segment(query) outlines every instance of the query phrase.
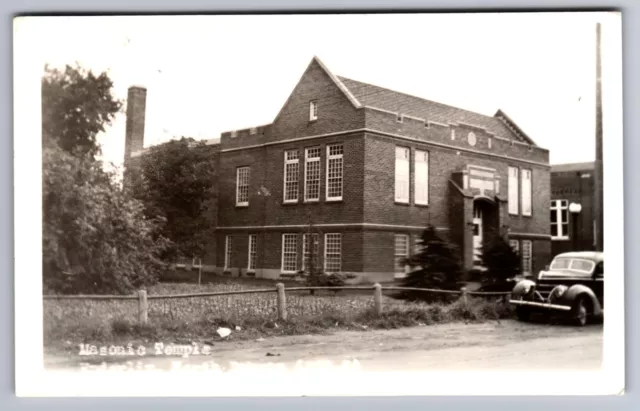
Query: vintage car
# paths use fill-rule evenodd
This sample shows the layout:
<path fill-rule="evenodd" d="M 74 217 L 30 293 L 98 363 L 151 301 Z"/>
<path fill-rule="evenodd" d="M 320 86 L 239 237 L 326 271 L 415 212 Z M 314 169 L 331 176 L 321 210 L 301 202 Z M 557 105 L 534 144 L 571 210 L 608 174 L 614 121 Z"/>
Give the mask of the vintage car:
<path fill-rule="evenodd" d="M 518 318 L 523 321 L 529 320 L 530 316 L 535 313 L 560 314 L 570 319 L 577 325 L 585 325 L 590 320 L 603 316 L 604 303 L 603 292 L 604 278 L 603 273 L 604 269 L 603 252 L 590 252 L 584 251 L 563 253 L 556 256 L 548 267 L 540 272 L 536 280 L 524 279 L 518 282 L 513 288 L 510 303 L 516 306 L 516 313 Z"/>

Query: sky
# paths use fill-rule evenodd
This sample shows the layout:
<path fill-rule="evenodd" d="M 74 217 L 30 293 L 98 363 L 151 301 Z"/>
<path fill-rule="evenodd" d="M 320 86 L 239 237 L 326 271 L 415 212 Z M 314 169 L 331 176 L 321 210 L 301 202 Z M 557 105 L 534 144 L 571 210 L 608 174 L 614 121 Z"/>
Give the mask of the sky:
<path fill-rule="evenodd" d="M 107 71 L 114 83 L 114 95 L 124 100 L 131 85 L 147 87 L 145 147 L 181 136 L 203 139 L 216 138 L 222 132 L 271 123 L 315 54 L 335 74 L 489 115 L 501 109 L 540 146 L 549 149 L 551 164 L 591 161 L 595 158 L 595 23 L 602 21 L 604 120 L 606 125 L 610 96 L 607 79 L 621 75 L 620 44 L 620 25 L 613 14 L 569 13 L 474 14 L 457 14 L 210 16 L 47 17 L 30 18 L 33 36 L 38 36 L 34 52 L 42 62 L 58 67 L 75 63 L 97 72 Z M 124 151 L 125 119 L 124 110 L 99 138 L 105 161 L 121 165 Z"/>

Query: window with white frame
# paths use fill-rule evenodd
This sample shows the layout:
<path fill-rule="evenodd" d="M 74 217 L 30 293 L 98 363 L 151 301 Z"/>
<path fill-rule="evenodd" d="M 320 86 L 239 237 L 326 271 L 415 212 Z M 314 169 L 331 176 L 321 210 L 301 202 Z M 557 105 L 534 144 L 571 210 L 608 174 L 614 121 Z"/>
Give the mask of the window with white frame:
<path fill-rule="evenodd" d="M 303 235 L 303 254 L 302 269 L 303 271 L 312 268 L 316 269 L 320 268 L 318 264 L 319 258 L 319 235 L 316 233 L 308 233 Z"/>
<path fill-rule="evenodd" d="M 396 147 L 395 174 L 395 202 L 407 203 L 409 202 L 410 180 L 410 165 L 409 161 L 410 155 L 410 149 L 405 147 Z"/>
<path fill-rule="evenodd" d="M 248 239 L 248 260 L 247 271 L 251 272 L 255 271 L 256 267 L 257 251 L 257 235 L 251 234 Z"/>
<path fill-rule="evenodd" d="M 517 253 L 519 253 L 519 241 L 515 239 L 510 239 L 509 242 L 509 244 L 513 250 Z"/>
<path fill-rule="evenodd" d="M 224 269 L 226 270 L 231 267 L 232 261 L 232 237 L 228 235 L 225 238 L 225 252 Z"/>
<path fill-rule="evenodd" d="M 324 264 L 325 272 L 329 273 L 341 271 L 341 250 L 342 252 L 341 233 L 326 233 L 325 236 Z"/>
<path fill-rule="evenodd" d="M 398 274 L 404 274 L 407 272 L 408 268 L 404 260 L 408 257 L 409 251 L 409 236 L 405 234 L 396 234 L 394 243 L 395 273 Z"/>
<path fill-rule="evenodd" d="M 305 174 L 304 201 L 318 201 L 320 197 L 320 193 L 321 163 L 320 164 L 321 150 L 320 146 L 313 148 L 307 148 L 305 151 Z"/>
<path fill-rule="evenodd" d="M 550 210 L 551 234 L 552 239 L 556 240 L 567 239 L 569 238 L 568 200 L 552 200 Z"/>
<path fill-rule="evenodd" d="M 310 102 L 309 111 L 309 120 L 312 121 L 317 120 L 318 116 L 318 102 L 314 100 Z"/>
<path fill-rule="evenodd" d="M 522 215 L 527 216 L 532 216 L 532 174 L 531 170 L 527 169 L 521 169 L 521 187 Z"/>
<path fill-rule="evenodd" d="M 298 202 L 298 190 L 299 170 L 299 155 L 297 150 L 289 150 L 284 152 L 285 156 L 284 179 L 284 203 Z"/>
<path fill-rule="evenodd" d="M 424 205 L 428 205 L 429 193 L 429 153 L 426 151 L 416 150 L 414 160 L 414 186 L 415 204 Z"/>
<path fill-rule="evenodd" d="M 249 187 L 250 167 L 245 166 L 237 168 L 236 185 L 236 206 L 249 206 Z"/>
<path fill-rule="evenodd" d="M 508 210 L 509 214 L 517 215 L 519 212 L 519 188 L 519 169 L 516 167 L 508 167 Z"/>
<path fill-rule="evenodd" d="M 416 255 L 422 252 L 423 247 L 421 238 L 419 235 L 415 234 L 414 236 L 413 234 L 413 254 L 411 255 Z"/>
<path fill-rule="evenodd" d="M 282 272 L 293 273 L 297 271 L 297 254 L 298 244 L 297 242 L 298 238 L 298 234 L 283 234 L 282 241 Z"/>
<path fill-rule="evenodd" d="M 327 163 L 326 180 L 327 178 L 326 187 L 326 200 L 333 201 L 342 200 L 343 190 L 343 160 L 344 150 L 342 144 L 327 145 Z"/>
<path fill-rule="evenodd" d="M 522 251 L 521 255 L 522 265 L 522 275 L 530 275 L 532 271 L 532 240 L 522 240 Z"/>

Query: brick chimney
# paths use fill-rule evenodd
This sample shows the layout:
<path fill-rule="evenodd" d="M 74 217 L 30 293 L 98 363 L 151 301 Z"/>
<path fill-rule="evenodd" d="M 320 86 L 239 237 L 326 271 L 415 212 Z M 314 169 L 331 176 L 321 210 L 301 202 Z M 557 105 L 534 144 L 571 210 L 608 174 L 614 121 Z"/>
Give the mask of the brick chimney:
<path fill-rule="evenodd" d="M 131 157 L 132 153 L 142 150 L 144 145 L 145 114 L 146 108 L 146 98 L 147 92 L 146 88 L 139 86 L 131 86 L 128 90 L 126 118 L 125 158 L 124 158 L 125 164 Z"/>

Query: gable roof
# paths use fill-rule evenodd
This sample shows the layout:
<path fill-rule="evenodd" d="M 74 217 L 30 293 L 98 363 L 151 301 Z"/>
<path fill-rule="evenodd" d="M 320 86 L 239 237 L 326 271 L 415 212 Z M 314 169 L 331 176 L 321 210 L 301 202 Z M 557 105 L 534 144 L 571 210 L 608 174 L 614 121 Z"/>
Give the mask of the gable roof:
<path fill-rule="evenodd" d="M 483 128 L 499 137 L 515 139 L 532 145 L 536 144 L 527 136 L 500 110 L 493 117 L 462 109 L 411 95 L 343 77 L 336 77 L 345 85 L 363 106 L 380 109 L 445 124 L 456 123 L 462 123 Z"/>
<path fill-rule="evenodd" d="M 310 69 L 314 63 L 318 64 L 325 73 L 351 103 L 355 108 L 360 108 L 363 106 L 361 104 L 346 86 L 342 83 L 340 79 L 331 72 L 317 56 L 314 56 L 302 75 L 300 81 L 304 76 Z M 273 122 L 275 122 L 280 116 L 282 112 L 287 105 L 293 93 L 292 93 L 287 100 L 276 116 Z"/>

